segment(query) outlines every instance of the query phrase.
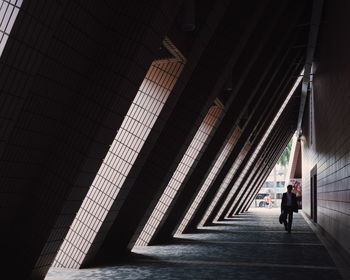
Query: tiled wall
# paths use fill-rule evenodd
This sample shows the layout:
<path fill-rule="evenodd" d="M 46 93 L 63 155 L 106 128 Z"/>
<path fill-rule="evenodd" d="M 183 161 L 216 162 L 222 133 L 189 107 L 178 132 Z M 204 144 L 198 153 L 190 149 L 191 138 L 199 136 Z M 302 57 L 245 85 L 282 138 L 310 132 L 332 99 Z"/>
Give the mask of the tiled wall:
<path fill-rule="evenodd" d="M 301 139 L 302 149 L 303 205 L 303 211 L 310 215 L 310 172 L 312 168 L 317 167 L 317 223 L 329 233 L 350 254 L 350 128 L 350 116 L 349 112 L 350 104 L 350 40 L 347 34 L 350 26 L 350 20 L 348 13 L 350 6 L 349 1 L 328 1 L 325 7 L 324 17 L 321 25 L 318 46 L 315 59 L 314 70 L 313 95 L 309 100 L 303 123 L 303 135 Z"/>

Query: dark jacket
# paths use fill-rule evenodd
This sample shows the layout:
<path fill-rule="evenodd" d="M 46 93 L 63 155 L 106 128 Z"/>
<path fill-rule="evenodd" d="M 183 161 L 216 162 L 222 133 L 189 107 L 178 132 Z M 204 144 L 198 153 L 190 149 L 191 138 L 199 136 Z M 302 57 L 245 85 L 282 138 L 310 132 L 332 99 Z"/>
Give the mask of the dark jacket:
<path fill-rule="evenodd" d="M 298 206 L 296 196 L 293 192 L 292 195 L 292 208 L 293 212 L 298 212 Z M 285 210 L 287 207 L 287 193 L 283 193 L 281 205 L 281 210 Z"/>

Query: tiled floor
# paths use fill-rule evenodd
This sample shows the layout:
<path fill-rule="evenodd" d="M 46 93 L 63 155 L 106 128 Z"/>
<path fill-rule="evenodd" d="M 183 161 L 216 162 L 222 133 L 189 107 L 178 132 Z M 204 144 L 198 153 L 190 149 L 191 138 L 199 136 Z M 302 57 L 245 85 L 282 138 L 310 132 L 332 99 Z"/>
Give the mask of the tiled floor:
<path fill-rule="evenodd" d="M 94 269 L 75 270 L 51 269 L 45 280 L 72 280 L 139 279 L 214 279 L 257 280 L 261 279 L 278 280 L 302 280 L 306 279 L 331 280 L 342 279 L 327 251 L 321 243 L 300 214 L 294 215 L 294 222 L 291 234 L 286 233 L 283 227 L 278 222 L 278 209 L 253 209 L 248 212 L 210 227 L 206 227 L 193 234 L 180 235 L 173 244 L 159 246 L 139 247 L 134 250 L 135 254 L 134 262 L 117 266 Z"/>

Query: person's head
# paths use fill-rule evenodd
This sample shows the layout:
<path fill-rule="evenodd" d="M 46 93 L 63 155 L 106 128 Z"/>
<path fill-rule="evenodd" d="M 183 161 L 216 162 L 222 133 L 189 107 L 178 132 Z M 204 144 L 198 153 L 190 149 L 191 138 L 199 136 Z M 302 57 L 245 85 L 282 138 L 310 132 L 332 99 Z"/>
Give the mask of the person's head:
<path fill-rule="evenodd" d="M 288 185 L 287 188 L 287 192 L 291 193 L 290 192 L 292 191 L 293 187 L 292 185 Z"/>

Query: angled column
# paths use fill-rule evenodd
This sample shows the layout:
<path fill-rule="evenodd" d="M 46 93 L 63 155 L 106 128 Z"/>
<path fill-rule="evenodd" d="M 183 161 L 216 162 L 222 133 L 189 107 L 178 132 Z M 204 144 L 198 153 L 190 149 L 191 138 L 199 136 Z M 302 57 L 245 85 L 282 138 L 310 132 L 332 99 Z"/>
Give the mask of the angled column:
<path fill-rule="evenodd" d="M 186 184 L 180 194 L 176 197 L 176 201 L 171 207 L 166 215 L 167 219 L 163 224 L 161 228 L 156 232 L 152 241 L 153 243 L 162 242 L 172 236 L 172 233 L 181 221 L 181 218 L 176 215 L 184 211 L 180 210 L 187 205 L 187 201 L 193 197 L 194 192 L 193 187 L 201 183 L 200 182 L 207 172 L 213 160 L 225 160 L 224 157 L 220 159 L 219 154 L 225 150 L 229 151 L 231 149 L 226 145 L 228 142 L 233 132 L 238 127 L 234 127 L 233 125 L 244 111 L 239 109 L 247 106 L 246 100 L 252 98 L 254 95 L 249 92 L 245 92 L 245 95 L 238 93 L 244 82 L 250 68 L 255 59 L 249 60 L 250 56 L 244 56 L 244 60 L 239 60 L 235 66 L 233 71 L 238 76 L 233 75 L 234 80 L 237 77 L 237 85 L 233 91 L 233 97 L 236 96 L 231 105 L 226 103 L 227 111 L 219 127 L 193 172 L 186 180 Z M 258 18 L 253 18 L 254 25 L 251 27 L 250 17 L 243 19 L 249 22 L 246 32 L 252 29 L 258 20 Z M 248 48 L 244 48 L 243 52 L 248 54 L 252 47 L 252 45 L 247 44 Z M 244 69 L 243 73 L 237 69 Z"/>
<path fill-rule="evenodd" d="M 273 83 L 269 86 L 273 93 L 269 95 L 275 96 L 269 101 L 265 107 L 265 111 L 261 109 L 261 116 L 264 121 L 259 127 L 259 129 L 254 139 L 256 139 L 255 146 L 256 147 L 258 141 L 262 138 L 278 111 L 285 98 L 293 80 L 289 77 L 296 75 L 301 71 L 301 63 L 297 67 L 290 62 L 294 60 L 300 60 L 300 52 L 293 53 L 293 51 L 285 62 L 284 66 L 280 68 L 280 71 L 274 77 Z M 223 206 L 229 194 L 233 192 L 237 189 L 240 190 L 235 183 L 248 162 L 251 155 L 254 151 L 254 146 L 252 150 L 248 154 L 236 171 L 226 189 L 217 193 L 215 199 L 210 205 L 204 217 L 201 222 L 201 224 L 209 224 L 216 218 Z M 285 92 L 285 95 L 280 93 Z"/>
<path fill-rule="evenodd" d="M 298 98 L 292 98 L 289 102 L 287 106 L 284 110 L 281 117 L 277 122 L 275 127 L 272 131 L 273 134 L 275 130 L 277 134 L 283 135 L 287 132 L 287 137 L 289 137 L 289 134 L 292 133 L 291 123 L 294 119 L 295 122 L 295 117 L 293 118 L 294 111 L 293 110 L 294 107 Z M 241 180 L 241 185 L 239 188 L 239 192 L 234 195 L 228 203 L 226 210 L 222 213 L 220 218 L 222 219 L 226 216 L 231 213 L 236 213 L 237 210 L 243 202 L 248 187 L 249 181 L 249 177 L 254 174 L 254 170 L 250 170 L 250 171 L 246 173 L 245 178 Z M 280 147 L 280 142 L 284 143 L 284 141 L 282 140 L 275 145 L 278 152 Z M 293 96 L 299 96 L 298 87 L 297 87 L 295 92 Z M 274 136 L 267 141 L 272 143 L 274 140 Z M 276 154 L 276 151 L 272 151 L 270 156 Z M 262 172 L 262 170 L 258 168 L 257 172 Z M 299 78 L 294 87 L 296 87 L 296 85 L 300 79 Z"/>
<path fill-rule="evenodd" d="M 192 75 L 189 79 L 175 87 L 174 92 L 178 95 L 178 99 L 173 109 L 164 113 L 157 122 L 149 137 L 149 143 L 143 147 L 130 172 L 114 203 L 94 241 L 83 262 L 84 267 L 96 264 L 100 264 L 116 260 L 124 253 L 129 253 L 135 239 L 133 236 L 144 219 L 148 218 L 165 188 L 198 128 L 217 95 L 222 88 L 233 62 L 231 58 L 227 59 L 237 45 L 233 37 L 229 39 L 229 34 L 240 34 L 242 29 L 231 30 L 232 23 L 237 23 L 238 18 L 232 17 L 232 13 L 237 13 L 237 6 L 231 5 L 225 12 L 225 16 L 220 20 L 217 28 L 213 30 L 212 36 L 197 65 L 195 64 L 192 57 L 188 57 L 188 65 L 194 68 L 184 70 L 184 75 Z M 218 70 L 210 73 L 211 79 L 207 78 L 208 68 L 213 68 Z M 198 49 L 192 49 L 193 57 L 198 58 Z M 246 4 L 239 4 L 248 11 Z M 218 46 L 223 48 L 218 52 Z"/>
<path fill-rule="evenodd" d="M 288 20 L 289 32 L 285 32 L 286 29 L 282 24 L 280 32 L 284 31 L 284 40 L 278 40 L 274 43 L 275 36 L 270 40 L 266 48 L 273 53 L 264 52 L 263 57 L 268 59 L 265 63 L 262 58 L 256 62 L 256 66 L 253 71 L 261 72 L 259 67 L 264 66 L 265 71 L 255 83 L 250 78 L 248 84 L 242 87 L 250 92 L 258 92 L 257 96 L 254 96 L 252 103 L 249 107 L 249 112 L 245 113 L 250 115 L 246 121 L 249 125 L 245 125 L 239 140 L 242 144 L 237 145 L 213 182 L 194 213 L 184 230 L 186 232 L 195 230 L 198 225 L 200 226 L 204 224 L 217 202 L 225 191 L 228 185 L 238 170 L 249 150 L 255 147 L 252 143 L 247 142 L 251 135 L 257 135 L 262 130 L 261 138 L 264 132 L 268 127 L 268 121 L 263 126 L 265 114 L 262 112 L 270 111 L 272 100 L 280 94 L 278 90 L 272 91 L 271 86 L 276 76 L 290 67 L 290 61 L 293 60 L 298 52 L 290 51 L 295 41 L 295 34 L 289 34 L 294 28 L 295 22 Z M 249 84 L 257 86 L 251 90 Z M 294 20 L 299 19 L 297 15 Z M 254 72 L 250 77 L 254 76 Z"/>
<path fill-rule="evenodd" d="M 238 214 L 245 211 L 246 211 L 247 206 L 249 208 L 252 202 L 252 197 L 255 197 L 256 191 L 258 191 L 266 180 L 266 179 L 275 165 L 278 160 L 279 157 L 285 148 L 289 141 L 292 134 L 293 134 L 293 130 L 291 128 L 280 148 L 277 152 L 275 156 L 270 158 L 269 162 L 266 163 L 263 169 L 253 182 L 251 183 L 250 188 L 247 193 L 240 206 L 237 208 L 236 213 Z"/>
<path fill-rule="evenodd" d="M 265 170 L 267 170 L 261 174 L 260 178 L 258 178 L 254 186 L 247 195 L 246 203 L 241 207 L 240 211 L 247 211 L 256 195 L 262 185 L 266 180 L 267 176 L 270 174 L 271 170 L 275 165 L 275 164 L 279 157 L 279 155 L 278 155 L 276 160 L 274 157 L 272 165 L 266 166 Z M 290 134 L 294 133 L 295 123 L 292 122 L 295 121 L 295 116 L 294 119 L 292 115 L 296 113 L 292 111 L 288 114 L 291 114 L 289 118 L 291 118 L 283 125 L 287 126 L 287 122 L 289 123 L 290 129 Z M 296 105 L 294 100 L 294 102 L 294 108 Z M 284 148 L 282 148 L 282 150 L 278 153 L 282 152 Z M 299 98 L 295 96 L 296 100 Z"/>
<path fill-rule="evenodd" d="M 256 142 L 254 147 L 246 158 L 243 163 L 240 167 L 236 175 L 232 181 L 229 190 L 225 193 L 225 197 L 222 197 L 221 204 L 217 204 L 217 210 L 212 212 L 208 217 L 206 224 L 208 225 L 217 220 L 222 220 L 226 217 L 227 213 L 232 207 L 233 202 L 237 200 L 237 197 L 245 187 L 248 182 L 247 180 L 253 176 L 253 172 L 254 162 L 258 161 L 257 154 L 262 153 L 261 149 L 261 143 L 263 140 L 264 134 L 267 132 L 265 131 L 260 136 L 256 138 Z"/>
<path fill-rule="evenodd" d="M 239 176 L 234 183 L 224 202 L 220 207 L 220 209 L 217 214 L 215 218 L 220 220 L 224 219 L 233 203 L 242 191 L 243 186 L 242 182 L 252 163 L 257 154 L 268 137 L 271 131 L 278 120 L 284 109 L 287 105 L 292 103 L 290 100 L 297 90 L 301 79 L 300 77 L 295 81 L 291 77 L 285 86 L 285 90 L 289 92 L 287 97 L 283 97 L 281 104 L 277 108 L 278 112 L 273 114 L 273 119 L 269 127 L 264 136 L 261 140 L 259 144 L 259 148 L 254 153 L 247 163 L 243 170 L 240 172 Z M 299 66 L 294 68 L 298 69 Z M 278 101 L 275 103 L 278 104 Z"/>
<path fill-rule="evenodd" d="M 173 211 L 174 215 L 169 218 L 169 223 L 165 223 L 161 231 L 157 240 L 157 242 L 159 242 L 163 241 L 163 242 L 171 237 L 174 232 L 174 225 L 170 223 L 173 223 L 179 219 L 180 218 L 175 216 L 185 210 L 178 210 L 182 208 L 180 208 L 175 211 L 177 212 Z M 181 195 L 181 200 L 179 197 L 178 199 L 179 203 L 184 206 L 178 206 L 181 207 L 189 207 L 185 205 L 188 205 L 186 201 L 192 196 L 191 192 L 193 193 L 193 191 L 186 193 L 183 197 Z M 197 185 L 190 178 L 187 185 L 192 186 L 188 189 L 190 189 Z M 204 176 L 202 175 L 197 176 L 197 178 L 201 178 Z M 298 18 L 297 16 L 296 19 Z"/>
<path fill-rule="evenodd" d="M 274 166 L 273 163 L 275 162 L 275 158 L 270 158 L 270 160 L 267 165 L 266 162 L 265 158 L 264 160 L 264 164 L 258 169 L 261 169 L 261 171 L 257 173 L 254 179 L 250 185 L 251 185 L 251 190 L 250 188 L 249 192 L 246 197 L 245 202 L 242 203 L 242 210 L 240 211 L 244 211 L 245 208 L 249 203 L 251 199 L 252 194 L 255 193 L 256 189 L 260 188 L 261 186 L 265 181 L 266 176 L 268 176 L 269 172 L 270 169 L 271 171 L 271 165 Z M 280 152 L 279 150 L 278 153 Z"/>
<path fill-rule="evenodd" d="M 263 184 L 273 168 L 283 150 L 288 143 L 290 138 L 290 135 L 293 134 L 292 128 L 286 137 L 284 142 L 282 142 L 283 144 L 277 152 L 274 157 L 270 158 L 269 162 L 266 163 L 263 169 L 258 175 L 254 181 L 251 184 L 250 188 L 247 193 L 241 204 L 236 211 L 237 214 L 245 211 L 246 207 L 249 207 L 251 204 L 251 200 L 252 196 L 256 193 L 256 191 L 260 189 Z"/>
<path fill-rule="evenodd" d="M 284 128 L 282 131 L 282 136 L 279 141 L 273 142 L 274 146 L 273 150 L 268 154 L 263 157 L 262 165 L 258 165 L 258 160 L 250 171 L 251 175 L 245 179 L 245 184 L 242 189 L 243 190 L 240 196 L 235 199 L 232 210 L 230 211 L 232 215 L 237 214 L 241 211 L 242 206 L 247 202 L 247 197 L 255 185 L 255 179 L 261 177 L 259 176 L 266 173 L 266 169 L 273 168 L 272 163 L 278 156 L 280 152 L 285 146 L 288 143 L 291 132 L 290 128 L 287 132 Z"/>
<path fill-rule="evenodd" d="M 164 218 L 164 214 L 179 190 L 184 179 L 190 173 L 200 157 L 209 141 L 221 117 L 224 108 L 219 104 L 214 104 L 209 110 L 207 114 L 185 153 L 184 155 L 172 176 L 167 186 L 151 214 L 146 224 L 142 227 L 143 223 L 141 223 L 135 235 L 136 241 L 134 246 L 146 246 L 152 241 L 152 237 Z"/>

